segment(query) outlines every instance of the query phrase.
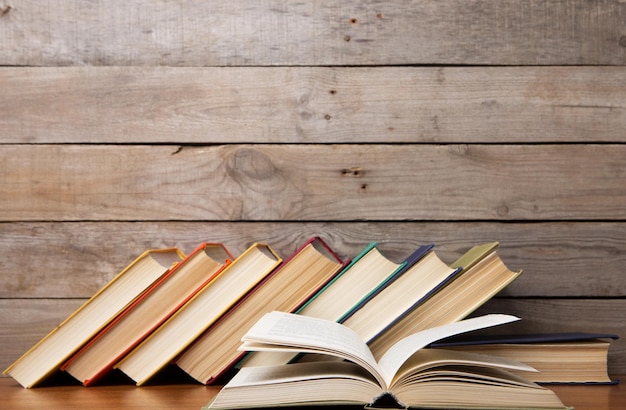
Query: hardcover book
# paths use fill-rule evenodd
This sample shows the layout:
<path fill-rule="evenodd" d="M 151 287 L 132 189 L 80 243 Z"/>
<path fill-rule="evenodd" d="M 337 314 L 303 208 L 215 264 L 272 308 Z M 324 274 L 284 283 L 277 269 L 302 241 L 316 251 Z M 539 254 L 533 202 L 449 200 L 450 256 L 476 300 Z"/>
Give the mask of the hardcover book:
<path fill-rule="evenodd" d="M 251 326 L 265 313 L 275 310 L 293 312 L 303 305 L 337 274 L 348 263 L 341 260 L 320 237 L 313 237 L 297 250 L 275 270 L 249 292 L 245 297 L 205 331 L 201 336 L 178 357 L 176 364 L 189 375 L 202 383 L 215 383 L 220 377 L 233 368 L 243 357 L 246 353 L 237 351 L 241 338 L 247 329 Z"/>
<path fill-rule="evenodd" d="M 423 348 L 438 339 L 473 330 L 508 323 L 519 319 L 509 315 L 487 315 L 425 330 L 404 338 L 391 347 L 380 359 L 376 360 L 364 341 L 346 326 L 335 322 L 282 312 L 273 312 L 264 316 L 244 335 L 240 349 L 273 352 L 299 352 L 314 353 L 342 359 L 270 366 L 242 368 L 203 409 L 207 410 L 264 407 L 326 405 L 360 405 L 375 408 L 415 408 L 566 409 L 554 392 L 510 373 L 509 370 L 533 372 L 531 367 L 516 361 L 492 356 Z"/>
<path fill-rule="evenodd" d="M 62 369 L 87 386 L 94 384 L 113 369 L 115 364 L 163 323 L 187 301 L 213 281 L 230 262 L 233 257 L 222 244 L 212 243 L 203 243 L 151 286 L 147 292 L 131 304 L 63 365 Z"/>
<path fill-rule="evenodd" d="M 455 322 L 466 317 L 504 288 L 521 274 L 522 270 L 513 271 L 508 268 L 496 253 L 497 242 L 474 246 L 450 266 L 463 269 L 456 277 L 426 300 L 405 313 L 388 326 L 373 339 L 367 342 L 374 355 L 378 358 L 395 343 L 406 336 L 428 328 Z"/>
<path fill-rule="evenodd" d="M 223 315 L 252 288 L 274 270 L 282 260 L 267 244 L 255 243 L 231 263 L 218 273 L 212 279 L 181 306 L 176 312 L 114 366 L 140 385 L 147 383 L 155 374 L 172 363 L 176 357 L 205 330 Z"/>
<path fill-rule="evenodd" d="M 302 315 L 337 321 L 346 316 L 356 309 L 360 308 L 365 298 L 400 277 L 408 268 L 414 264 L 433 247 L 429 245 L 421 247 L 405 260 L 399 263 L 391 261 L 378 249 L 377 245 L 374 241 L 367 246 L 338 274 L 306 303 L 295 312 Z M 248 355 L 238 367 L 285 364 L 294 359 L 294 355 L 287 353 L 280 355 L 275 353 L 253 352 Z"/>
<path fill-rule="evenodd" d="M 60 370 L 61 365 L 111 321 L 127 306 L 134 300 L 139 297 L 157 280 L 169 271 L 171 267 L 183 260 L 183 254 L 176 248 L 145 251 L 61 323 L 5 370 L 4 374 L 11 376 L 24 387 L 29 388 L 39 384 L 50 375 Z"/>
<path fill-rule="evenodd" d="M 465 335 L 449 338 L 433 343 L 430 347 L 500 356 L 520 361 L 532 366 L 538 371 L 527 376 L 529 380 L 544 384 L 616 384 L 620 380 L 612 380 L 608 371 L 608 353 L 612 340 L 620 338 L 617 334 L 578 332 L 568 332 L 566 333 L 552 333 L 506 334 L 496 335 L 474 334 Z"/>
<path fill-rule="evenodd" d="M 453 268 L 444 263 L 431 247 L 427 247 L 427 253 L 395 280 L 387 282 L 383 286 L 366 296 L 356 308 L 338 320 L 352 329 L 362 338 L 367 341 L 373 340 L 394 323 L 426 301 L 452 280 L 461 272 L 461 268 Z"/>

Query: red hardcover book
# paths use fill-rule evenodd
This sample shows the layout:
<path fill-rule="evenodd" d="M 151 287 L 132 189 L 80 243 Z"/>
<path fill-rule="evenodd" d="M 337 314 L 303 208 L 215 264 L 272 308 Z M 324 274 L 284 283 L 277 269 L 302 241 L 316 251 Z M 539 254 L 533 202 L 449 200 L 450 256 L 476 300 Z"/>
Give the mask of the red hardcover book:
<path fill-rule="evenodd" d="M 143 253 L 61 323 L 24 354 L 3 373 L 12 377 L 27 388 L 37 385 L 53 373 L 57 372 L 63 364 L 69 358 L 119 314 L 138 297 L 149 289 L 151 285 L 169 271 L 173 265 L 181 261 L 184 256 L 176 247 L 171 249 L 148 250 Z"/>
<path fill-rule="evenodd" d="M 256 286 L 238 303 L 210 327 L 189 347 L 179 356 L 175 363 L 192 377 L 204 384 L 214 383 L 219 377 L 227 372 L 246 354 L 237 350 L 242 336 L 264 314 L 274 310 L 293 312 L 305 303 L 320 289 L 347 265 L 348 261 L 343 261 L 320 237 L 313 237 L 291 255 L 275 270 Z"/>
<path fill-rule="evenodd" d="M 147 383 L 155 376 L 173 363 L 177 356 L 232 307 L 251 289 L 277 267 L 282 260 L 267 244 L 256 243 L 251 246 L 221 272 L 219 276 L 187 302 L 174 314 L 139 345 L 114 366 L 139 385 Z"/>

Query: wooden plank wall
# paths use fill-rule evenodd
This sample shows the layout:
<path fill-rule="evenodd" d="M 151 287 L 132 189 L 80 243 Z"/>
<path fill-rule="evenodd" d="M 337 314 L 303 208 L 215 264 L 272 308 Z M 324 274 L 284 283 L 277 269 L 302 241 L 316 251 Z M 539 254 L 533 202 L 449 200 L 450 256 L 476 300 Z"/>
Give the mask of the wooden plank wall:
<path fill-rule="evenodd" d="M 512 269 L 524 268 L 525 274 L 482 309 L 520 314 L 522 329 L 537 331 L 571 330 L 613 332 L 626 337 L 626 107 L 626 2 L 610 0 L 438 0 L 192 1 L 98 0 L 83 2 L 0 0 L 0 312 L 0 367 L 5 368 L 147 247 L 177 246 L 187 253 L 202 241 L 223 241 L 236 254 L 255 241 L 266 241 L 285 257 L 311 235 L 320 234 L 343 256 L 352 257 L 370 241 L 378 241 L 383 252 L 398 262 L 420 244 L 435 242 L 439 256 L 450 262 L 478 242 L 500 240 L 500 254 Z M 613 374 L 626 374 L 626 341 L 612 345 L 609 365 Z"/>

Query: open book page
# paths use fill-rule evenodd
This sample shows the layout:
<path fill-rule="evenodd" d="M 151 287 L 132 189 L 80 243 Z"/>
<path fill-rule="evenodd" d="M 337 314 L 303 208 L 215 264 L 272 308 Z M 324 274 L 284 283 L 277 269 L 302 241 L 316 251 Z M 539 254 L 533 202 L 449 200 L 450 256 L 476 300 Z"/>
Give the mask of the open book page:
<path fill-rule="evenodd" d="M 382 389 L 371 375 L 361 367 L 351 362 L 343 362 L 335 361 L 327 362 L 322 361 L 311 363 L 295 363 L 287 365 L 271 366 L 261 366 L 241 369 L 229 382 L 225 387 L 230 388 L 263 384 L 267 384 L 290 383 L 305 380 L 339 378 L 349 378 L 368 382 L 376 386 L 379 393 L 382 393 Z"/>
<path fill-rule="evenodd" d="M 424 330 L 409 336 L 394 344 L 381 358 L 378 364 L 381 369 L 385 379 L 385 383 L 389 385 L 393 377 L 407 360 L 416 352 L 426 346 L 438 340 L 451 336 L 471 331 L 503 324 L 519 320 L 519 318 L 511 315 L 495 314 L 491 314 L 474 318 L 468 319 Z"/>
<path fill-rule="evenodd" d="M 360 366 L 351 362 L 319 362 L 315 363 L 298 363 L 286 365 L 250 367 L 241 369 L 221 390 L 206 409 L 213 408 L 225 409 L 262 407 L 263 408 L 280 408 L 284 406 L 298 406 L 352 404 L 360 404 L 367 403 L 374 397 L 380 396 L 384 392 L 381 387 L 371 375 Z"/>
<path fill-rule="evenodd" d="M 372 374 L 385 390 L 389 387 L 394 376 L 405 362 L 416 352 L 434 341 L 457 334 L 519 320 L 519 318 L 509 315 L 487 315 L 425 330 L 402 340 L 392 347 L 381 359 L 380 363 L 376 362 L 366 343 L 351 329 L 343 325 L 327 320 L 280 312 L 272 312 L 263 316 L 242 338 L 243 343 L 239 350 L 252 351 L 284 351 L 328 354 L 350 360 L 362 366 Z"/>
<path fill-rule="evenodd" d="M 382 386 L 386 387 L 386 383 L 372 354 L 364 341 L 350 328 L 332 321 L 287 313 L 274 311 L 263 316 L 242 338 L 243 343 L 239 350 L 248 351 L 285 351 L 328 354 L 350 360 L 362 366 L 372 374 Z"/>
<path fill-rule="evenodd" d="M 397 372 L 392 382 L 391 389 L 397 384 L 410 383 L 420 378 L 431 377 L 434 369 L 439 369 L 443 366 L 450 370 L 459 366 L 469 369 L 474 368 L 484 368 L 480 371 L 471 374 L 474 379 L 480 374 L 486 374 L 492 369 L 497 369 L 523 371 L 536 372 L 537 370 L 526 364 L 510 359 L 497 356 L 440 349 L 421 349 L 410 357 Z M 524 381 L 525 386 L 529 384 L 529 382 Z"/>

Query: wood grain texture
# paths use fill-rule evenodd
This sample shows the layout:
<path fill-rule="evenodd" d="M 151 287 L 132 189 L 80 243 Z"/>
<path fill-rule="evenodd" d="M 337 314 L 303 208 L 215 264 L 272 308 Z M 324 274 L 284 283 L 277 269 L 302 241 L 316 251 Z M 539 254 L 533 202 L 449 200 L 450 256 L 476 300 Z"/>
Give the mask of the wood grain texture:
<path fill-rule="evenodd" d="M 626 300 L 622 299 L 607 300 L 577 299 L 544 300 L 540 299 L 505 299 L 490 300 L 478 313 L 493 312 L 514 314 L 523 318 L 518 327 L 506 327 L 501 330 L 548 332 L 561 331 L 613 332 L 621 335 L 626 334 L 626 324 L 623 320 L 623 313 L 626 309 Z M 83 300 L 51 299 L 26 300 L 20 299 L 11 301 L 0 299 L 0 309 L 6 317 L 0 324 L 0 338 L 3 348 L 0 352 L 0 367 L 6 368 L 25 351 L 56 326 L 84 301 Z M 623 338 L 612 343 L 610 354 L 610 371 L 615 374 L 626 374 L 626 344 Z"/>
<path fill-rule="evenodd" d="M 511 269 L 524 269 L 524 273 L 504 291 L 503 295 L 519 297 L 626 297 L 626 276 L 622 273 L 626 261 L 626 225 L 622 223 L 601 222 L 597 223 L 584 222 L 510 223 L 484 222 L 448 223 L 436 222 L 271 222 L 267 223 L 231 222 L 81 222 L 61 223 L 37 222 L 33 223 L 0 223 L 0 257 L 5 275 L 0 276 L 0 298 L 86 298 L 94 293 L 145 249 L 176 246 L 188 254 L 203 241 L 222 241 L 236 256 L 256 241 L 269 243 L 281 256 L 286 257 L 311 236 L 319 235 L 344 258 L 353 258 L 370 242 L 376 241 L 381 252 L 394 261 L 400 262 L 421 244 L 435 243 L 437 255 L 450 264 L 475 244 L 496 240 L 500 241 L 499 254 Z"/>
<path fill-rule="evenodd" d="M 70 383 L 60 386 L 30 389 L 25 389 L 9 378 L 0 378 L 0 391 L 3 408 L 14 410 L 30 410 L 40 408 L 46 408 L 72 410 L 96 409 L 171 410 L 198 410 L 208 402 L 220 389 L 216 386 L 207 386 L 189 383 L 183 384 L 145 386 L 141 388 L 128 384 L 98 386 L 93 388 L 86 388 Z"/>
<path fill-rule="evenodd" d="M 553 390 L 564 403 L 569 406 L 573 406 L 577 410 L 589 410 L 612 409 L 626 408 L 626 385 L 622 382 L 611 386 L 583 385 L 551 385 L 547 387 Z M 615 375 L 616 379 L 624 380 L 624 375 Z"/>
<path fill-rule="evenodd" d="M 619 67 L 387 67 L 236 67 L 228 68 L 98 67 L 0 68 L 0 89 L 4 90 L 0 104 L 0 135 L 5 143 L 308 143 L 459 143 L 625 142 L 626 116 L 626 71 Z"/>
<path fill-rule="evenodd" d="M 626 18 L 625 4 L 621 1 L 551 0 L 446 1 L 360 0 L 341 1 L 319 0 L 306 2 L 269 0 L 252 3 L 246 0 L 193 2 L 141 1 L 98 1 L 65 3 L 54 1 L 14 0 L 3 2 L 0 29 L 3 46 L 0 50 L 0 65 L 152 65 L 195 66 L 272 65 L 351 65 L 414 64 L 554 65 L 624 64 L 626 59 L 623 22 Z"/>
<path fill-rule="evenodd" d="M 0 337 L 0 343 L 3 347 L 0 351 L 0 366 L 2 371 L 17 359 L 25 352 L 57 326 L 84 303 L 86 299 L 0 299 L 0 310 L 2 314 Z"/>
<path fill-rule="evenodd" d="M 525 273 L 482 309 L 522 315 L 522 331 L 582 330 L 625 334 L 626 181 L 626 0 L 440 0 L 202 1 L 110 1 L 0 0 L 0 267 L 0 367 L 5 368 L 145 249 L 175 245 L 188 253 L 203 241 L 223 241 L 235 255 L 257 240 L 267 242 L 285 257 L 311 235 L 320 235 L 344 257 L 352 257 L 373 240 L 391 260 L 400 261 L 419 245 L 434 242 L 441 259 L 451 262 L 474 244 L 498 240 L 502 259 L 513 269 L 523 268 Z M 105 407 L 181 407 L 180 395 L 209 397 L 193 404 L 195 409 L 207 402 L 212 391 L 134 389 L 113 394 L 106 390 L 94 395 L 60 389 L 25 399 L 32 407 L 68 407 L 68 395 L 81 409 L 105 402 Z M 626 343 L 622 338 L 611 347 L 611 372 L 626 374 Z M 617 402 L 604 395 L 597 404 L 606 408 Z"/>
<path fill-rule="evenodd" d="M 232 220 L 334 221 L 349 220 L 546 220 L 556 219 L 623 220 L 626 216 L 626 145 L 238 145 L 187 147 L 163 146 L 42 145 L 0 145 L 0 208 L 2 221 L 57 220 Z"/>

